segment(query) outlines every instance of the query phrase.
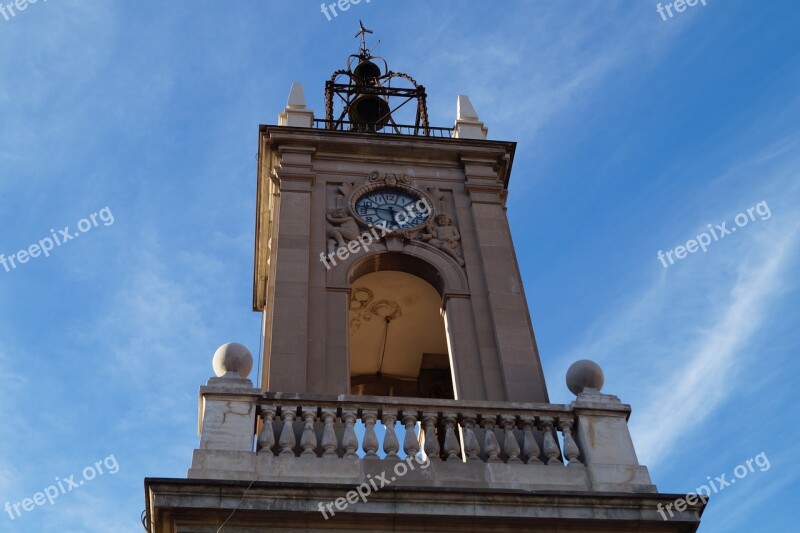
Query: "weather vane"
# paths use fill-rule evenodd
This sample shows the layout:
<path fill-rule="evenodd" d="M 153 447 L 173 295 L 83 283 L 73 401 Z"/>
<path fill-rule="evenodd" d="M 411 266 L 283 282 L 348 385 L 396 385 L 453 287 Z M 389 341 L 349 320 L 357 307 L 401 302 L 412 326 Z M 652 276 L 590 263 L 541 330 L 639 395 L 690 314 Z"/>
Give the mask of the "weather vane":
<path fill-rule="evenodd" d="M 417 104 L 412 126 L 407 126 L 412 135 L 431 135 L 428 119 L 425 88 L 408 75 L 403 73 L 390 71 L 386 62 L 382 57 L 373 55 L 366 42 L 367 34 L 374 34 L 373 30 L 369 29 L 359 20 L 359 30 L 355 35 L 356 40 L 360 37 L 361 46 L 358 53 L 349 55 L 347 59 L 347 68 L 335 71 L 325 86 L 325 128 L 332 130 L 345 130 L 361 132 L 377 132 L 386 127 L 391 128 L 392 133 L 401 133 L 392 113 L 410 101 L 415 99 Z M 336 110 L 335 117 L 334 99 L 343 103 L 340 110 Z M 372 49 L 379 46 L 381 40 L 377 39 Z M 399 82 L 402 86 L 391 86 Z"/>
<path fill-rule="evenodd" d="M 366 34 L 368 33 L 372 35 L 373 31 L 366 28 L 361 20 L 359 20 L 360 27 L 360 31 L 354 37 L 361 37 L 361 51 L 364 55 L 368 52 L 366 46 Z"/>

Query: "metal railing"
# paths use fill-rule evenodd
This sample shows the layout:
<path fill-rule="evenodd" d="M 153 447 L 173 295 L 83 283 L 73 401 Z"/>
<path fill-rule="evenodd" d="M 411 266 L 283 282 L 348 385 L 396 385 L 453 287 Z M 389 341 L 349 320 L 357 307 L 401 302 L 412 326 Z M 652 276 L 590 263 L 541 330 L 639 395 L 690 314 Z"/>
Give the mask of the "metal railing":
<path fill-rule="evenodd" d="M 385 124 L 380 129 L 376 129 L 373 125 L 342 120 L 335 120 L 331 121 L 323 119 L 314 119 L 313 124 L 314 129 L 324 129 L 338 131 L 346 131 L 364 133 L 404 135 L 424 136 L 442 138 L 453 138 L 453 128 L 437 127 L 414 125 Z"/>

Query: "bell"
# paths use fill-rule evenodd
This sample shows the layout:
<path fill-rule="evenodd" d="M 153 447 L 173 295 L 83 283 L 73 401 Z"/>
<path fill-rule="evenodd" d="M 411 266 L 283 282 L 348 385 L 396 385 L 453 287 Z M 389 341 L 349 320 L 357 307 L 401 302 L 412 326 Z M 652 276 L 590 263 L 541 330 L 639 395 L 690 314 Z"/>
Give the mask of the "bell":
<path fill-rule="evenodd" d="M 348 115 L 350 122 L 354 124 L 354 129 L 372 131 L 379 131 L 389 120 L 391 111 L 387 101 L 375 95 L 360 95 L 350 104 Z"/>
<path fill-rule="evenodd" d="M 374 80 L 382 75 L 380 67 L 367 59 L 360 61 L 353 71 L 353 75 L 356 79 L 357 82 L 364 83 L 374 83 Z"/>

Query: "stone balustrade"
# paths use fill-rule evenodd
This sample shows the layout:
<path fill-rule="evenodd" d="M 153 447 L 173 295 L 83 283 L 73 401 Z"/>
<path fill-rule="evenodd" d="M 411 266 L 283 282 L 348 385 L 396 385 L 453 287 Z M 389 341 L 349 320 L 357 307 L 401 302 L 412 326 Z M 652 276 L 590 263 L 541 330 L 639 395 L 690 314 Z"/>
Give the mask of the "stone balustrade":
<path fill-rule="evenodd" d="M 566 381 L 577 397 L 571 404 L 522 403 L 490 401 L 262 392 L 240 373 L 239 368 L 250 368 L 242 348 L 228 348 L 214 365 L 217 373 L 200 391 L 199 420 L 200 444 L 194 455 L 188 478 L 269 481 L 358 485 L 372 475 L 382 474 L 401 459 L 414 457 L 425 460 L 428 467 L 404 474 L 394 484 L 410 487 L 472 487 L 484 489 L 562 490 L 656 493 L 646 468 L 638 463 L 627 423 L 631 408 L 614 396 L 600 393 L 603 372 L 593 363 L 584 360 L 571 368 Z"/>
<path fill-rule="evenodd" d="M 327 459 L 351 458 L 399 460 L 401 445 L 404 456 L 416 456 L 421 453 L 432 460 L 453 461 L 480 461 L 485 463 L 538 464 L 565 467 L 557 435 L 560 430 L 563 440 L 563 455 L 568 465 L 581 464 L 580 451 L 572 435 L 575 424 L 575 414 L 569 406 L 552 404 L 522 404 L 357 396 L 339 396 L 334 400 L 312 395 L 286 395 L 266 393 L 258 405 L 260 425 L 257 443 L 257 454 L 270 454 L 282 457 L 319 457 Z M 378 423 L 384 427 L 383 441 L 379 442 L 376 430 Z M 356 426 L 363 423 L 363 432 L 356 432 Z M 364 433 L 360 443 L 358 433 Z"/>
<path fill-rule="evenodd" d="M 596 393 L 583 393 L 569 405 L 355 396 L 267 393 L 235 386 L 240 378 L 211 378 L 217 382 L 201 389 L 201 445 L 195 452 L 188 477 L 210 479 L 247 479 L 357 484 L 388 469 L 406 456 L 430 460 L 430 468 L 409 473 L 395 483 L 400 485 L 478 487 L 537 490 L 577 490 L 655 493 L 646 468 L 638 464 L 626 423 L 631 409 L 613 396 Z M 233 380 L 223 386 L 218 381 Z"/>

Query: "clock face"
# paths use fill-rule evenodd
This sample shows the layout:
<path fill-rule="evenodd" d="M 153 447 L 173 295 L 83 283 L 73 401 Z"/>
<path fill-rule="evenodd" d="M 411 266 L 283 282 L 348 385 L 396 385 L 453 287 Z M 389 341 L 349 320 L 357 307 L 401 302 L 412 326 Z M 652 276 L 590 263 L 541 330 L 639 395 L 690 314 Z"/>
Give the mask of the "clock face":
<path fill-rule="evenodd" d="M 381 188 L 370 191 L 358 198 L 355 203 L 355 212 L 363 220 L 371 225 L 379 225 L 394 230 L 405 230 L 419 227 L 425 224 L 431 214 L 431 210 L 427 201 L 420 196 L 402 189 L 388 188 Z"/>

